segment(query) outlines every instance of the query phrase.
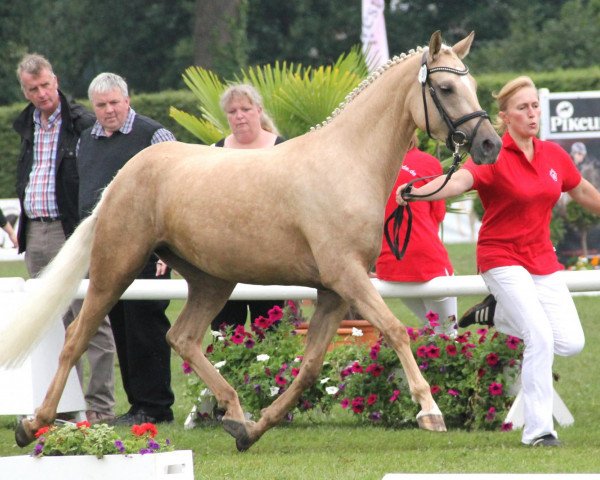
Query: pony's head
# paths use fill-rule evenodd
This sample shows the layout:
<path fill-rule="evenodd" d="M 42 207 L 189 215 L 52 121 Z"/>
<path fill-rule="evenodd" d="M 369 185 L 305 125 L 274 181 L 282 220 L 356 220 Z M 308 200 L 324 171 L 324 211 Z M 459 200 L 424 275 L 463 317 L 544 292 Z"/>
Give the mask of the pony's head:
<path fill-rule="evenodd" d="M 431 137 L 444 141 L 451 150 L 458 148 L 469 151 L 475 163 L 487 164 L 495 162 L 501 146 L 501 140 L 492 125 L 486 112 L 481 109 L 476 93 L 476 83 L 461 60 L 468 54 L 474 38 L 474 32 L 451 47 L 442 44 L 441 34 L 438 30 L 431 37 L 428 48 L 424 50 L 421 60 L 421 66 L 410 96 L 410 110 L 417 126 L 428 133 Z"/>

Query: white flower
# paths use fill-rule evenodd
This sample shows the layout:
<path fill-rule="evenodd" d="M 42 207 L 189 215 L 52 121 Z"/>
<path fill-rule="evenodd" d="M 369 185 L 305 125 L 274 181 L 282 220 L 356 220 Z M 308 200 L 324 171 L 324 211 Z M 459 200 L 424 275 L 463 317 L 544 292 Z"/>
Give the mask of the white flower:
<path fill-rule="evenodd" d="M 335 395 L 339 390 L 339 388 L 335 386 L 330 386 L 325 388 L 326 392 L 330 395 Z"/>
<path fill-rule="evenodd" d="M 219 331 L 216 331 L 212 330 L 211 333 L 212 336 L 215 337 L 221 337 L 222 335 L 223 334 Z"/>
<path fill-rule="evenodd" d="M 322 384 L 328 383 L 327 382 L 331 379 L 328 377 L 321 379 L 320 382 Z"/>
<path fill-rule="evenodd" d="M 352 336 L 359 337 L 363 336 L 363 332 L 362 330 L 355 327 L 353 327 L 352 330 Z"/>
<path fill-rule="evenodd" d="M 214 366 L 217 370 L 224 366 L 227 363 L 226 360 L 222 360 L 224 361 L 217 362 Z"/>
<path fill-rule="evenodd" d="M 298 356 L 294 358 L 293 362 L 298 363 L 300 363 L 302 360 L 303 359 L 299 356 Z"/>
<path fill-rule="evenodd" d="M 222 336 L 218 336 L 220 337 L 217 337 L 217 340 L 222 342 L 226 339 Z"/>
<path fill-rule="evenodd" d="M 270 397 L 272 397 L 278 394 L 279 392 L 279 387 L 273 386 L 271 386 L 270 389 Z"/>
<path fill-rule="evenodd" d="M 261 354 L 256 357 L 256 359 L 257 361 L 264 362 L 270 359 L 270 356 L 267 354 Z"/>

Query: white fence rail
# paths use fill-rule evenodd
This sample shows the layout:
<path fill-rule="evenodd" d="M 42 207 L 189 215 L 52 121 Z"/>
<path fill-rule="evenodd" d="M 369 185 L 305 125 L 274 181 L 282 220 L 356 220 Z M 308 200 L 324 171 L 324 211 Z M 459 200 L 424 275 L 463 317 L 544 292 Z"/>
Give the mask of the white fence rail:
<path fill-rule="evenodd" d="M 489 293 L 480 275 L 461 275 L 449 277 L 439 277 L 423 284 L 387 282 L 376 279 L 371 280 L 374 286 L 383 297 L 394 298 L 437 297 L 475 295 L 483 295 Z M 280 285 L 271 285 L 265 286 L 245 284 L 238 284 L 232 294 L 230 299 L 246 299 L 251 300 L 274 299 L 316 299 L 318 290 L 308 287 Z M 175 279 L 173 280 L 135 280 L 122 296 L 123 299 L 187 299 L 187 283 L 183 280 Z M 561 272 L 571 293 L 584 292 L 600 292 L 600 271 L 588 270 L 590 271 L 567 271 Z M 19 278 L 0 278 L 0 292 L 31 291 L 39 286 L 39 280 L 34 279 L 26 280 Z M 83 280 L 78 290 L 76 298 L 84 298 L 88 285 L 89 280 Z"/>

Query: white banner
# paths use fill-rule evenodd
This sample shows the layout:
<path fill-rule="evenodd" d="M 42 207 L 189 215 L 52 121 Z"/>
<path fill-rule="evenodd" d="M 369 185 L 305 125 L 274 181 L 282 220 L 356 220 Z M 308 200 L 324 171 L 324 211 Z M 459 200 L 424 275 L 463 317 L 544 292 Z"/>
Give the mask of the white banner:
<path fill-rule="evenodd" d="M 370 71 L 375 70 L 389 60 L 389 54 L 384 14 L 384 10 L 385 4 L 384 0 L 362 0 L 362 26 L 361 39 L 363 48 L 363 52 L 367 57 L 367 62 Z"/>

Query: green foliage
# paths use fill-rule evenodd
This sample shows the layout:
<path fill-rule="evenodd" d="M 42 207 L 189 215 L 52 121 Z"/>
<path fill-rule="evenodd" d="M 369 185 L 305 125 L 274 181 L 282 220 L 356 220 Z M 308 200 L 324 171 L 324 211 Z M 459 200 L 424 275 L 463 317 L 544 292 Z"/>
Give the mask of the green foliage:
<path fill-rule="evenodd" d="M 59 426 L 55 425 L 43 427 L 36 432 L 37 441 L 33 452 L 33 456 L 92 455 L 100 458 L 105 455 L 116 454 L 128 454 L 164 452 L 174 450 L 168 438 L 162 446 L 155 438 L 158 433 L 157 427 L 149 423 L 133 426 L 129 435 L 123 438 L 116 432 L 114 427 L 103 424 L 90 425 L 87 421 L 76 423 L 66 423 Z"/>
<path fill-rule="evenodd" d="M 213 72 L 197 67 L 189 67 L 184 74 L 184 81 L 197 98 L 200 118 L 175 108 L 171 109 L 171 116 L 185 128 L 205 143 L 213 143 L 230 132 L 226 117 L 219 104 L 219 97 L 229 83 L 248 83 L 254 85 L 263 98 L 265 109 L 273 119 L 275 124 L 282 135 L 288 139 L 303 134 L 311 127 L 325 120 L 330 113 L 342 102 L 347 93 L 357 86 L 368 73 L 364 58 L 359 48 L 354 47 L 349 53 L 341 55 L 333 65 L 314 68 L 291 64 L 275 62 L 275 66 L 267 65 L 245 69 L 231 81 L 223 81 Z"/>
<path fill-rule="evenodd" d="M 588 254 L 587 236 L 590 229 L 600 223 L 600 217 L 590 212 L 575 202 L 568 202 L 566 209 L 566 219 L 581 235 L 581 245 L 583 252 L 583 256 Z"/>

